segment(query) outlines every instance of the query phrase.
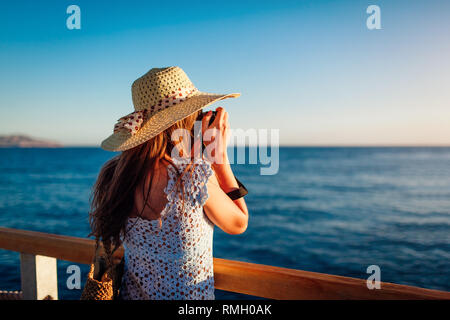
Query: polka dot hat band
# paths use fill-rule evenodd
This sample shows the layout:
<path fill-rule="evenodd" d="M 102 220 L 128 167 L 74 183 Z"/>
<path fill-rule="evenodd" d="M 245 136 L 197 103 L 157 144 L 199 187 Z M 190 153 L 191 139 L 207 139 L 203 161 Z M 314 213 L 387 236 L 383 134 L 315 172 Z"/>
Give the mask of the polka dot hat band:
<path fill-rule="evenodd" d="M 138 79 L 132 85 L 132 98 L 135 111 L 125 116 L 121 117 L 115 125 L 113 134 L 102 142 L 101 147 L 106 150 L 113 151 L 122 151 L 130 149 L 139 145 L 149 140 L 165 130 L 178 121 L 215 102 L 227 98 L 238 97 L 240 93 L 222 94 L 207 93 L 199 91 L 190 80 L 182 69 L 178 67 L 168 67 L 166 68 L 154 68 Z"/>

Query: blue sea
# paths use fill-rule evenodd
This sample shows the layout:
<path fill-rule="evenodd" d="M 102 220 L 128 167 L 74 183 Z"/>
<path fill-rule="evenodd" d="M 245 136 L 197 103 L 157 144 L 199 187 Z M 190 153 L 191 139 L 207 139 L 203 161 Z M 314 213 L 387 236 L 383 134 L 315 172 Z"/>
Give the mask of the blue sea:
<path fill-rule="evenodd" d="M 280 152 L 279 173 L 271 176 L 260 176 L 260 164 L 233 165 L 236 175 L 249 190 L 247 201 L 250 212 L 249 227 L 244 234 L 236 236 L 228 235 L 215 227 L 214 256 L 223 258 L 366 279 L 368 265 L 380 266 L 382 281 L 450 291 L 450 148 L 426 147 L 383 148 L 379 147 L 281 147 Z M 102 164 L 115 154 L 96 148 L 23 149 L 0 149 L 0 226 L 82 237 L 89 234 L 88 213 L 90 191 Z M 20 266 L 18 253 L 0 250 L 0 290 L 20 290 Z M 68 290 L 66 286 L 68 262 L 58 260 L 59 294 L 61 299 L 79 299 L 80 290 Z M 216 291 L 216 298 L 240 299 L 246 296 Z M 83 277 L 87 272 L 87 266 L 82 265 Z"/>

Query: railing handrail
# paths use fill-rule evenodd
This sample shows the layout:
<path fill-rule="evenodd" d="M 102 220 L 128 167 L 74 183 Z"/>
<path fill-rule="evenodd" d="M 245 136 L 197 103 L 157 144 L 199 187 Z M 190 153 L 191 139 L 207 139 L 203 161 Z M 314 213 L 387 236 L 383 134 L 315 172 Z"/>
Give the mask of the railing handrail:
<path fill-rule="evenodd" d="M 450 292 L 427 289 L 417 287 L 381 282 L 381 289 L 368 290 L 366 280 L 306 271 L 214 258 L 214 266 L 215 288 L 224 290 L 272 299 L 450 299 Z M 0 249 L 4 249 L 24 253 L 52 257 L 62 260 L 85 264 L 90 264 L 93 258 L 95 242 L 89 239 L 0 227 Z M 118 250 L 115 255 L 120 258 L 123 254 L 123 250 Z"/>

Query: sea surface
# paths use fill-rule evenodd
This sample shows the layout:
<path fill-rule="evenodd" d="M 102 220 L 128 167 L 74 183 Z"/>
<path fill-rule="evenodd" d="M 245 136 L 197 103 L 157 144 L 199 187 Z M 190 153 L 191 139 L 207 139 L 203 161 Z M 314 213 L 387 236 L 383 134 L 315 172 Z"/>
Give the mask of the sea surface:
<path fill-rule="evenodd" d="M 244 234 L 236 236 L 228 235 L 215 227 L 213 256 L 223 258 L 366 279 L 368 265 L 380 266 L 382 281 L 450 291 L 450 148 L 426 147 L 417 148 L 345 147 L 281 147 L 279 155 L 279 171 L 277 175 L 265 176 L 260 175 L 261 164 L 233 165 L 236 175 L 249 189 L 247 201 L 250 212 L 249 227 Z M 82 237 L 87 237 L 89 232 L 88 215 L 90 191 L 102 164 L 115 154 L 96 148 L 63 148 L 59 149 L 0 149 L 0 226 Z M 0 290 L 20 290 L 20 268 L 19 253 L 0 250 Z M 59 295 L 61 299 L 78 299 L 82 291 L 67 289 L 67 268 L 71 262 L 58 261 Z M 216 290 L 217 299 L 239 299 L 247 297 Z M 83 285 L 88 269 L 87 265 L 81 265 Z"/>

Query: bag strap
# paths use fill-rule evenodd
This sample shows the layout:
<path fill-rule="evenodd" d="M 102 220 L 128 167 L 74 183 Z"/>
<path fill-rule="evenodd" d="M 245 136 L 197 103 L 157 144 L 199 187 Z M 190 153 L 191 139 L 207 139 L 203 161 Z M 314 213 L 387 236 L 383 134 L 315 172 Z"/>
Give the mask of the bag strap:
<path fill-rule="evenodd" d="M 99 239 L 96 239 L 95 242 L 95 249 L 94 253 L 93 262 L 92 263 L 94 267 L 93 270 L 93 278 L 95 279 L 99 279 L 99 273 L 103 270 L 101 270 L 99 249 L 100 249 Z"/>

